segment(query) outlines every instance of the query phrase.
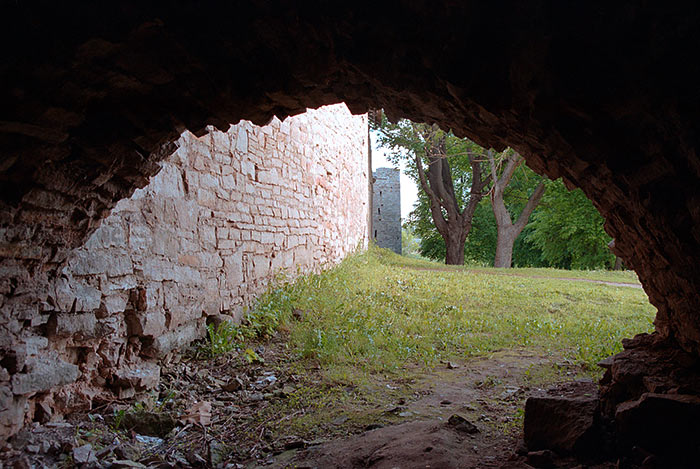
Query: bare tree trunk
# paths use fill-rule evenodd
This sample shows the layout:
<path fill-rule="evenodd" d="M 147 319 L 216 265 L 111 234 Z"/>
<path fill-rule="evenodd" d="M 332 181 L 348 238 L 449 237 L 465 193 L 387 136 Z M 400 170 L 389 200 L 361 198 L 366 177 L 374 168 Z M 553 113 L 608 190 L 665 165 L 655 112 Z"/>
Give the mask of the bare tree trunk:
<path fill-rule="evenodd" d="M 514 243 L 516 238 L 514 230 L 504 229 L 499 229 L 497 235 L 497 244 L 494 262 L 494 267 L 499 268 L 510 268 L 512 265 L 512 258 Z"/>
<path fill-rule="evenodd" d="M 615 256 L 615 263 L 613 269 L 614 270 L 622 270 L 623 266 L 622 263 L 622 259 L 614 252 L 615 244 L 615 239 L 612 239 L 608 244 L 608 246 L 611 251 Z"/>
<path fill-rule="evenodd" d="M 618 256 L 616 256 L 615 263 L 613 269 L 614 270 L 622 270 L 622 259 Z"/>
<path fill-rule="evenodd" d="M 450 167 L 447 158 L 447 152 L 444 135 L 438 136 L 439 128 L 435 125 L 428 128 L 422 128 L 414 124 L 413 129 L 416 134 L 421 134 L 425 142 L 424 151 L 428 163 L 427 172 L 423 167 L 421 155 L 414 154 L 414 159 L 419 177 L 421 187 L 428 197 L 433 221 L 438 231 L 444 239 L 446 247 L 445 263 L 452 265 L 464 265 L 464 247 L 467 237 L 472 225 L 472 218 L 478 204 L 484 195 L 484 190 L 490 180 L 490 175 L 482 176 L 481 163 L 475 154 L 469 156 L 470 164 L 472 168 L 472 182 L 469 199 L 464 208 L 460 209 L 455 191 Z"/>
<path fill-rule="evenodd" d="M 497 226 L 497 247 L 494 262 L 494 267 L 501 268 L 510 268 L 512 264 L 512 258 L 514 242 L 527 224 L 529 217 L 541 200 L 545 187 L 543 181 L 538 185 L 515 223 L 513 223 L 510 214 L 505 206 L 503 193 L 518 166 L 522 163 L 523 158 L 515 152 L 507 159 L 501 176 L 497 179 L 497 170 L 492 150 L 488 150 L 487 154 L 491 167 L 493 185 L 490 195 Z"/>
<path fill-rule="evenodd" d="M 461 233 L 451 233 L 446 237 L 444 237 L 446 246 L 446 254 L 445 263 L 448 265 L 464 265 L 464 243 L 461 239 Z"/>

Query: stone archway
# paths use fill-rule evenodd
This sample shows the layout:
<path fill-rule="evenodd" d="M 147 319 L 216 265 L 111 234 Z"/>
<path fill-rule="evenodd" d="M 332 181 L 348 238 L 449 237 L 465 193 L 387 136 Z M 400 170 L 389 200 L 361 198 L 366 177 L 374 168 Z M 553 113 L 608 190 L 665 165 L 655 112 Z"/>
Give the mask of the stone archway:
<path fill-rule="evenodd" d="M 515 146 L 534 170 L 582 188 L 607 219 L 607 230 L 616 240 L 616 253 L 637 272 L 658 313 L 657 334 L 696 357 L 700 352 L 700 214 L 698 138 L 697 62 L 693 53 L 700 45 L 697 27 L 700 10 L 621 3 L 600 7 L 543 1 L 523 4 L 405 2 L 393 7 L 313 2 L 299 6 L 258 1 L 243 7 L 230 3 L 204 8 L 196 1 L 166 10 L 125 1 L 104 5 L 12 4 L 2 19 L 0 213 L 3 295 L 13 290 L 12 265 L 20 264 L 41 275 L 52 275 L 71 249 L 80 245 L 118 201 L 146 183 L 183 129 L 199 133 L 209 124 L 223 129 L 244 117 L 258 123 L 343 99 L 355 113 L 380 106 L 390 115 L 438 123 L 487 146 Z M 3 315 L 21 314 L 4 308 Z"/>

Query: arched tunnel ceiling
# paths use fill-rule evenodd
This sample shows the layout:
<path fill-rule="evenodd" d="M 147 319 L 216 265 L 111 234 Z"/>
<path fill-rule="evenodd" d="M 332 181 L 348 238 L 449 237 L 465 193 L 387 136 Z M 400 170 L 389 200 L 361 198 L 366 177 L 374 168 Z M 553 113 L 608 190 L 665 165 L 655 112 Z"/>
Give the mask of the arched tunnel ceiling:
<path fill-rule="evenodd" d="M 186 128 L 200 134 L 208 123 L 223 128 L 244 118 L 259 123 L 343 100 L 355 113 L 382 106 L 389 115 L 436 123 L 487 146 L 513 146 L 526 156 L 532 169 L 581 187 L 603 213 L 619 254 L 638 272 L 653 303 L 658 307 L 657 328 L 697 354 L 700 348 L 700 211 L 699 109 L 697 91 L 700 7 L 686 9 L 640 2 L 612 2 L 603 6 L 588 2 L 397 2 L 391 5 L 351 2 L 223 2 L 216 4 L 185 2 L 159 7 L 141 2 L 14 2 L 3 7 L 0 76 L 0 226 L 3 231 L 2 257 L 17 257 L 23 248 L 41 248 L 33 260 L 45 266 L 60 263 L 66 250 L 81 244 L 115 203 L 145 183 L 172 148 L 168 145 Z"/>

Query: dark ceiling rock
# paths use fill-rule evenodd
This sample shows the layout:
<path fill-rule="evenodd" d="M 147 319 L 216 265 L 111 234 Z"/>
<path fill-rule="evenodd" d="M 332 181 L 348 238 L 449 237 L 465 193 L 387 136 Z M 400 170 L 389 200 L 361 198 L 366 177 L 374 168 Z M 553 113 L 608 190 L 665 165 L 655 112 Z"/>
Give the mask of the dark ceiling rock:
<path fill-rule="evenodd" d="M 60 262 L 66 250 L 81 244 L 116 202 L 144 184 L 158 169 L 157 162 L 173 149 L 167 146 L 186 128 L 200 134 L 209 123 L 222 129 L 242 118 L 259 123 L 344 99 L 355 113 L 382 106 L 389 116 L 434 122 L 488 146 L 517 148 L 534 170 L 582 188 L 606 217 L 608 232 L 616 238 L 616 252 L 637 271 L 653 304 L 658 307 L 657 329 L 694 353 L 700 352 L 700 182 L 698 89 L 700 36 L 700 8 L 641 2 L 458 2 L 412 1 L 385 3 L 342 2 L 180 2 L 161 7 L 149 2 L 6 2 L 1 17 L 0 118 L 0 257 L 28 259 L 40 266 Z"/>

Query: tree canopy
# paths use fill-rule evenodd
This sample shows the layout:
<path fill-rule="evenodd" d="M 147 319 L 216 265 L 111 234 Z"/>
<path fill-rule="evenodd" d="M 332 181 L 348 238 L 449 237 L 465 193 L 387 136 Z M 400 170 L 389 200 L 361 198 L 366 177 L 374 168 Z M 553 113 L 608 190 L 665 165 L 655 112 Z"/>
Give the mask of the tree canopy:
<path fill-rule="evenodd" d="M 492 168 L 488 156 L 488 151 L 469 139 L 461 139 L 436 127 L 403 120 L 391 125 L 385 119 L 374 128 L 379 131 L 379 144 L 389 150 L 387 157 L 395 167 L 406 166 L 405 173 L 421 187 L 421 165 L 424 181 L 433 192 L 433 197 L 425 190 L 418 190 L 418 199 L 406 224 L 420 240 L 420 255 L 445 262 L 448 249 L 445 236 L 437 227 L 434 219 L 437 212 L 446 223 L 452 215 L 444 204 L 454 204 L 453 213 L 465 213 L 470 205 L 471 215 L 462 233 L 464 241 L 460 248 L 465 261 L 482 265 L 493 265 L 497 246 L 497 225 L 491 201 L 486 195 L 493 189 Z M 523 164 L 515 164 L 513 149 L 494 154 L 498 167 L 507 168 L 510 160 L 513 171 L 507 183 L 501 189 L 501 198 L 506 211 L 501 217 L 517 221 L 531 197 L 543 182 L 544 193 L 520 235 L 515 238 L 512 256 L 512 265 L 522 267 L 548 267 L 586 269 L 611 268 L 616 259 L 608 247 L 609 237 L 603 229 L 604 220 L 581 190 L 568 191 L 561 181 L 546 181 Z M 445 194 L 439 195 L 436 183 L 445 183 L 444 175 L 449 176 L 448 191 L 454 197 L 454 201 L 446 200 Z M 478 180 L 473 179 L 476 167 Z M 440 171 L 429 172 L 439 167 Z"/>

